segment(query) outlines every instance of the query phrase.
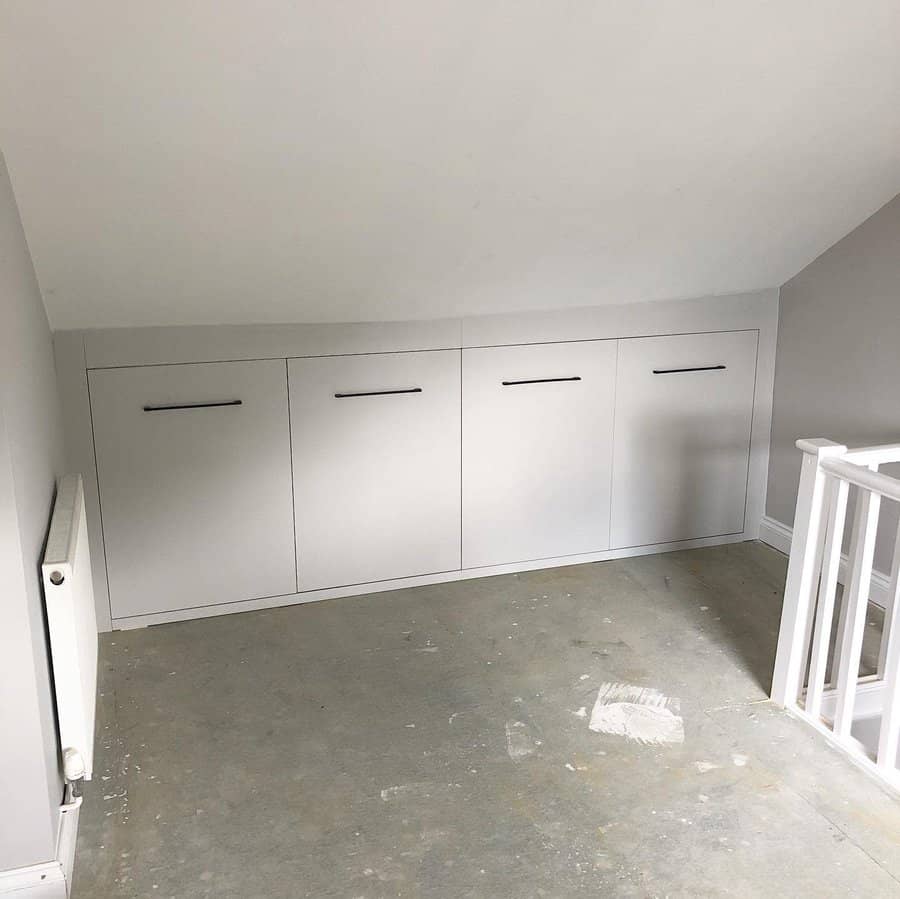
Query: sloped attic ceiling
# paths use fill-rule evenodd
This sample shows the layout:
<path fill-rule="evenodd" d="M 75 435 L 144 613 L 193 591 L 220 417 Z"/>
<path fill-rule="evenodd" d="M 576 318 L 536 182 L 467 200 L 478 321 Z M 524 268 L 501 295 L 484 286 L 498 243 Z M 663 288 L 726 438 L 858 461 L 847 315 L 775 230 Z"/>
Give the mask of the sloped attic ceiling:
<path fill-rule="evenodd" d="M 377 3 L 322 0 L 159 2 L 9 0 L 0 9 L 0 133 L 51 320 L 55 328 L 114 325 L 406 318 L 694 296 L 779 285 L 900 190 L 900 1 L 776 0 L 765 2 L 598 0 L 389 0 Z"/>

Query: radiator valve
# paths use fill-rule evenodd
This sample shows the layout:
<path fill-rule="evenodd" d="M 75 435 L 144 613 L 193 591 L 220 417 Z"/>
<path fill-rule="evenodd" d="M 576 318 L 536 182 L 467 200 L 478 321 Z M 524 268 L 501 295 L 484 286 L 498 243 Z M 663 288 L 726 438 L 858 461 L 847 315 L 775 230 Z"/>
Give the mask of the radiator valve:
<path fill-rule="evenodd" d="M 64 777 L 70 787 L 72 797 L 80 797 L 85 775 L 85 766 L 81 755 L 76 749 L 68 748 L 63 751 L 63 765 Z"/>

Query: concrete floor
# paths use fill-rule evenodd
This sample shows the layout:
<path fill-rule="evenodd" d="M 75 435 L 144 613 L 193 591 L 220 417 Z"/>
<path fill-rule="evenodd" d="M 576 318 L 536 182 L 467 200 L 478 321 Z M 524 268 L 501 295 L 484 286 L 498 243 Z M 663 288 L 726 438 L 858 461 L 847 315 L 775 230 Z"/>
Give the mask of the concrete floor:
<path fill-rule="evenodd" d="M 808 729 L 766 701 L 787 560 L 761 544 L 745 544 L 463 582 L 110 634 L 102 642 L 99 758 L 82 810 L 75 881 L 75 899 L 134 897 L 281 899 L 300 897 L 413 897 L 501 899 L 508 897 L 900 896 L 900 804 Z M 588 717 L 602 681 L 650 686 L 680 700 L 684 743 L 652 746 L 589 730 Z"/>

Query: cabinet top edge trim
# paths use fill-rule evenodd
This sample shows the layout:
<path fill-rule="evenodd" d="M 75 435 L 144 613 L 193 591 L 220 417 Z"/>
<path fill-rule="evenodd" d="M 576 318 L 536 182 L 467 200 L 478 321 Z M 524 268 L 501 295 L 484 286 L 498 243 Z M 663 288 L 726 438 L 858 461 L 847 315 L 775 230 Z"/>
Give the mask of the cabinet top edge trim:
<path fill-rule="evenodd" d="M 421 353 L 460 352 L 470 350 L 493 349 L 553 345 L 604 343 L 625 340 L 636 340 L 709 334 L 760 333 L 762 327 L 727 327 L 678 331 L 666 331 L 654 333 L 628 333 L 613 336 L 547 340 L 541 340 L 403 349 L 379 349 L 367 351 L 290 354 L 279 353 L 270 355 L 221 357 L 213 355 L 199 356 L 195 358 L 164 361 L 115 362 L 105 364 L 85 364 L 86 371 L 207 364 L 222 364 L 243 362 L 282 361 L 323 358 L 340 358 L 381 355 L 407 355 Z"/>
<path fill-rule="evenodd" d="M 462 346 L 461 350 L 498 348 L 524 346 L 555 345 L 581 343 L 595 343 L 628 340 L 635 340 L 685 336 L 691 336 L 707 334 L 758 333 L 761 329 L 760 325 L 751 327 L 716 327 L 693 329 L 682 331 L 674 331 L 670 330 L 647 333 L 624 333 L 601 337 L 587 337 L 551 340 L 511 341 L 507 342 L 470 344 Z"/>
<path fill-rule="evenodd" d="M 86 371 L 100 371 L 112 369 L 121 369 L 213 364 L 223 364 L 247 362 L 273 362 L 321 358 L 343 358 L 380 355 L 408 355 L 422 353 L 461 352 L 459 347 L 407 349 L 399 350 L 379 350 L 364 352 L 313 353 L 298 355 L 279 354 L 258 356 L 240 356 L 228 358 L 210 357 L 163 362 L 144 362 L 97 365 L 88 365 Z"/>
<path fill-rule="evenodd" d="M 763 291 L 680 300 L 512 313 L 487 314 L 428 320 L 380 322 L 189 325 L 81 329 L 86 368 L 103 368 L 210 361 L 233 361 L 268 358 L 303 358 L 384 353 L 471 349 L 492 346 L 511 346 L 695 333 L 757 329 L 773 339 L 777 328 L 778 291 Z"/>

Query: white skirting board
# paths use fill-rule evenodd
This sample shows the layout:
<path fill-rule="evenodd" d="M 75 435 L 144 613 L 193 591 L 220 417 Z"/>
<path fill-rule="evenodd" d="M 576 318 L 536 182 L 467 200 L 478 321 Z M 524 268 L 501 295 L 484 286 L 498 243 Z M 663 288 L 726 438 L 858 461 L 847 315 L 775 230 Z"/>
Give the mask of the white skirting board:
<path fill-rule="evenodd" d="M 356 596 L 429 585 L 538 570 L 607 561 L 624 558 L 744 542 L 756 539 L 755 533 L 742 533 L 620 549 L 486 567 L 448 571 L 377 582 L 344 586 L 205 606 L 199 606 L 158 613 L 112 619 L 112 629 L 117 630 L 131 629 L 185 620 L 273 608 L 352 596 Z"/>
<path fill-rule="evenodd" d="M 0 872 L 0 897 L 8 896 L 12 899 L 67 899 L 71 894 L 75 849 L 80 807 L 77 806 L 60 811 L 56 858 L 51 861 L 26 867 Z"/>
<path fill-rule="evenodd" d="M 787 555 L 791 553 L 792 529 L 784 524 L 765 515 L 760 523 L 759 540 Z M 884 609 L 889 595 L 890 577 L 884 573 L 873 569 L 870 593 L 870 602 Z M 838 579 L 842 585 L 846 583 L 849 562 L 846 554 L 842 554 L 840 564 Z"/>

